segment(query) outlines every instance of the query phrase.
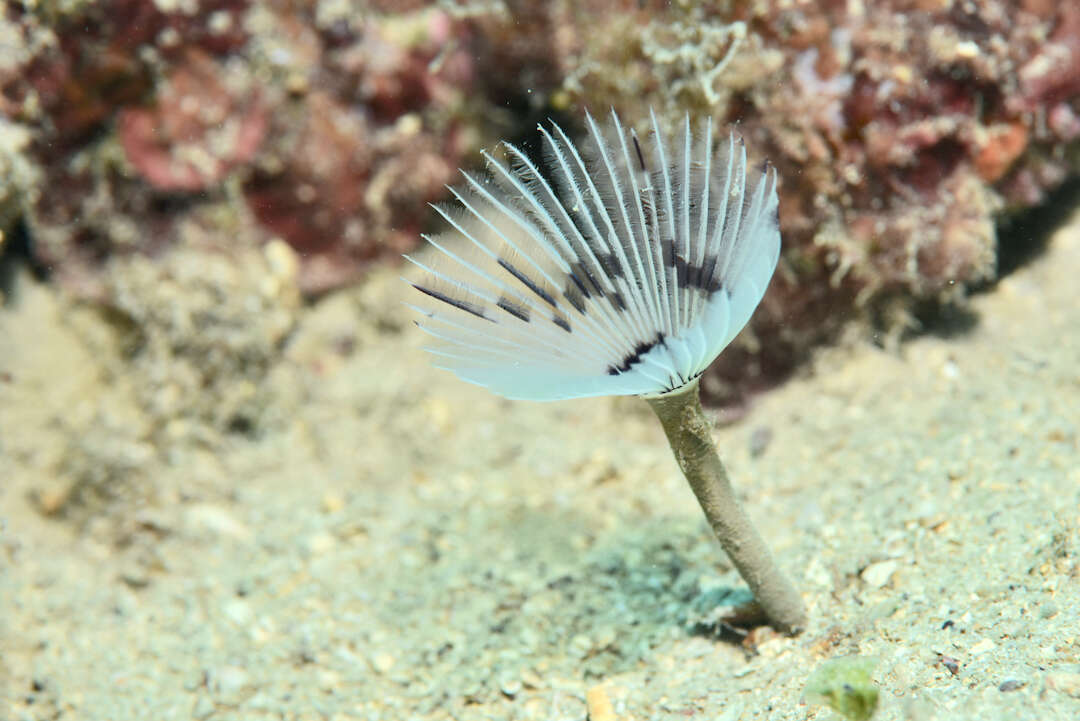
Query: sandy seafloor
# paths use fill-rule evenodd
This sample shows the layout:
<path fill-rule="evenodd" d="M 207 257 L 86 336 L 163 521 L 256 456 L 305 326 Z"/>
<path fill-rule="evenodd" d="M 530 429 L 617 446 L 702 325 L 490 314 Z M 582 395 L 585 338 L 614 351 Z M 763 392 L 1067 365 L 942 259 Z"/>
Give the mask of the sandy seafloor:
<path fill-rule="evenodd" d="M 281 384 L 280 420 L 259 433 L 216 438 L 140 460 L 151 494 L 120 495 L 100 510 L 49 517 L 49 495 L 64 467 L 64 417 L 90 405 L 115 420 L 125 418 L 124 366 L 88 342 L 87 322 L 53 290 L 23 277 L 0 321 L 0 719 L 585 719 L 592 688 L 594 721 L 661 719 L 826 719 L 833 713 L 803 700 L 806 678 L 824 659 L 853 654 L 876 657 L 881 719 L 1080 719 L 1080 220 L 1078 215 L 1029 263 L 971 301 L 972 327 L 918 337 L 890 353 L 866 343 L 823 351 L 799 377 L 759 399 L 742 421 L 716 428 L 717 443 L 755 520 L 803 592 L 813 621 L 794 639 L 757 631 L 742 642 L 690 623 L 740 581 L 721 556 L 647 406 L 635 399 L 596 399 L 550 404 L 508 403 L 432 368 L 400 302 L 408 290 L 391 270 L 307 309 L 269 383 Z"/>

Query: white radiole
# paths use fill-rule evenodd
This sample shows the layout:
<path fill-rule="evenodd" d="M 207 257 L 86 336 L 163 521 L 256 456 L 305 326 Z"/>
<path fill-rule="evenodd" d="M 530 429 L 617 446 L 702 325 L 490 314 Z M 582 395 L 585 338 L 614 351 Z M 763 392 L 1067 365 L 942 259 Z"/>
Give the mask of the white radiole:
<path fill-rule="evenodd" d="M 408 259 L 422 270 L 422 278 L 409 281 L 419 292 L 412 306 L 420 315 L 417 324 L 431 336 L 430 350 L 438 366 L 507 398 L 543 401 L 602 395 L 655 395 L 675 391 L 696 380 L 745 325 L 762 298 L 779 259 L 777 175 L 772 167 L 748 167 L 746 147 L 733 131 L 715 138 L 710 118 L 695 136 L 688 116 L 681 131 L 666 139 L 652 113 L 650 134 L 644 139 L 625 129 L 613 110 L 609 127 L 603 130 L 591 116 L 586 116 L 588 135 L 578 147 L 557 124 L 541 128 L 544 156 L 540 167 L 518 148 L 504 143 L 498 157 L 485 153 L 489 173 L 482 176 L 466 173 L 451 205 L 436 208 L 448 227 L 441 235 L 426 237 L 432 252 Z"/>

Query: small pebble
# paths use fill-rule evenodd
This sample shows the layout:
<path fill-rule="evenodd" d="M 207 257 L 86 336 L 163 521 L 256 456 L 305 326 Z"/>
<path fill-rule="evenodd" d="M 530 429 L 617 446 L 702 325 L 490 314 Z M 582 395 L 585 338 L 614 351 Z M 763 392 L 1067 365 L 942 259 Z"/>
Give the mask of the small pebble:
<path fill-rule="evenodd" d="M 320 556 L 334 548 L 337 544 L 337 540 L 332 534 L 324 532 L 320 532 L 312 535 L 306 541 L 306 550 L 313 556 Z"/>
<path fill-rule="evenodd" d="M 604 686 L 598 685 L 589 688 L 586 694 L 587 717 L 588 721 L 617 721 L 611 700 Z"/>
<path fill-rule="evenodd" d="M 541 688 L 544 684 L 543 680 L 536 672 L 529 670 L 525 670 L 521 675 L 521 679 L 525 687 L 533 690 Z"/>
<path fill-rule="evenodd" d="M 764 454 L 773 439 L 774 434 L 770 426 L 759 426 L 752 431 L 749 440 L 749 452 L 752 458 L 758 458 Z"/>
<path fill-rule="evenodd" d="M 617 629 L 607 626 L 599 629 L 594 643 L 594 647 L 600 649 L 608 648 L 614 645 L 618 637 Z"/>
<path fill-rule="evenodd" d="M 521 681 L 516 679 L 504 679 L 500 685 L 500 689 L 504 695 L 511 699 L 521 692 L 523 685 Z"/>
<path fill-rule="evenodd" d="M 1080 673 L 1070 672 L 1053 672 L 1046 675 L 1046 687 L 1074 698 L 1080 699 Z"/>
<path fill-rule="evenodd" d="M 223 537 L 242 542 L 250 542 L 253 538 L 252 531 L 222 507 L 206 504 L 200 504 L 189 507 L 184 514 L 184 521 L 189 531 L 195 534 Z"/>
<path fill-rule="evenodd" d="M 593 648 L 593 641 L 586 635 L 582 634 L 578 634 L 570 640 L 568 651 L 569 655 L 575 658 L 583 658 L 589 654 Z"/>
<path fill-rule="evenodd" d="M 146 588 L 150 583 L 150 578 L 149 574 L 145 568 L 137 564 L 128 564 L 128 567 L 122 571 L 119 575 L 120 580 L 129 587 L 133 589 L 139 589 Z"/>
<path fill-rule="evenodd" d="M 210 687 L 214 694 L 229 703 L 237 701 L 240 693 L 245 690 L 249 682 L 249 674 L 243 667 L 228 665 L 222 667 L 210 675 Z"/>
<path fill-rule="evenodd" d="M 899 565 L 895 560 L 888 560 L 870 564 L 864 569 L 860 575 L 861 579 L 871 588 L 881 588 L 887 584 Z"/>
<path fill-rule="evenodd" d="M 231 599 L 222 605 L 222 614 L 236 625 L 241 626 L 246 626 L 252 621 L 253 615 L 252 609 L 247 602 L 237 599 Z"/>
<path fill-rule="evenodd" d="M 960 666 L 958 661 L 951 657 L 943 655 L 939 655 L 938 662 L 954 675 L 958 674 Z"/>
<path fill-rule="evenodd" d="M 69 496 L 69 489 L 57 489 L 53 488 L 35 492 L 32 495 L 32 500 L 36 502 L 37 509 L 41 514 L 49 517 L 57 515 L 63 508 L 67 501 Z"/>
<path fill-rule="evenodd" d="M 998 687 L 999 691 L 1004 692 L 1009 692 L 1021 689 L 1026 685 L 1026 682 L 1010 679 L 1002 682 Z"/>
<path fill-rule="evenodd" d="M 345 500 L 342 495 L 333 491 L 331 491 L 324 494 L 321 501 L 321 507 L 323 512 L 327 514 L 332 514 L 342 510 L 345 506 Z"/>
<path fill-rule="evenodd" d="M 332 693 L 341 686 L 341 675 L 335 671 L 328 669 L 321 669 L 317 675 L 317 683 L 321 691 L 328 694 Z"/>
<path fill-rule="evenodd" d="M 394 657 L 387 653 L 380 653 L 371 658 L 371 664 L 375 671 L 384 674 L 391 670 L 395 663 Z"/>
<path fill-rule="evenodd" d="M 204 719 L 210 717 L 216 710 L 216 706 L 212 700 L 206 695 L 200 695 L 192 710 L 192 717 L 196 719 Z"/>

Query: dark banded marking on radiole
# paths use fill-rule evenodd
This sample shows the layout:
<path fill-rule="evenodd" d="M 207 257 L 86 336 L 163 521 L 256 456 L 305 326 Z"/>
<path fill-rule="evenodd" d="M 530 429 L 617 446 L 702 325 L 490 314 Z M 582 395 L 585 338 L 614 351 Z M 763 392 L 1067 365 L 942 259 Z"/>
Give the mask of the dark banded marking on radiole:
<path fill-rule="evenodd" d="M 635 347 L 633 352 L 624 357 L 619 365 L 612 365 L 608 367 L 607 375 L 617 375 L 629 371 L 631 367 L 640 362 L 643 356 L 655 347 L 664 345 L 665 341 L 665 337 L 663 333 L 658 333 L 656 337 L 651 341 L 638 343 Z"/>
<path fill-rule="evenodd" d="M 610 278 L 620 278 L 624 276 L 623 270 L 617 259 L 616 255 L 613 251 L 612 253 L 597 253 L 597 259 L 605 275 Z"/>
<path fill-rule="evenodd" d="M 631 130 L 632 141 L 637 155 L 641 171 L 647 173 L 646 163 L 645 162 L 644 157 L 636 131 Z"/>
<path fill-rule="evenodd" d="M 528 308 L 514 302 L 505 297 L 500 297 L 496 305 L 509 314 L 527 323 L 530 322 L 530 314 Z"/>
<path fill-rule="evenodd" d="M 554 308 L 558 308 L 558 303 L 551 295 L 533 281 L 526 275 L 520 271 L 508 261 L 504 259 L 499 259 L 498 264 L 506 270 L 530 290 L 544 301 Z"/>
<path fill-rule="evenodd" d="M 482 306 L 463 300 L 456 299 L 438 291 L 415 284 L 410 284 L 419 291 L 435 299 L 480 318 L 493 322 L 495 321 L 484 314 Z"/>
<path fill-rule="evenodd" d="M 676 267 L 676 257 L 675 248 L 673 240 L 669 238 L 661 239 L 661 258 L 666 267 Z"/>
<path fill-rule="evenodd" d="M 628 308 L 622 293 L 615 289 L 605 290 L 595 277 L 583 263 L 579 262 L 571 264 L 571 271 L 567 276 L 580 293 L 573 298 L 570 284 L 563 293 L 579 312 L 584 313 L 584 304 L 581 298 L 590 299 L 595 296 L 609 299 L 616 311 L 622 312 Z"/>
<path fill-rule="evenodd" d="M 571 282 L 568 282 L 564 288 L 563 293 L 567 300 L 575 309 L 579 313 L 585 315 L 585 306 L 584 301 L 586 296 L 584 289 L 580 286 L 580 282 L 571 274 L 568 277 Z"/>
<path fill-rule="evenodd" d="M 717 279 L 713 277 L 717 261 L 715 256 L 706 257 L 702 265 L 692 265 L 684 258 L 675 253 L 674 243 L 669 239 L 661 241 L 662 259 L 666 266 L 674 268 L 676 272 L 676 282 L 679 288 L 694 288 L 702 290 L 711 295 L 722 287 L 722 283 Z"/>
<path fill-rule="evenodd" d="M 591 299 L 594 295 L 603 296 L 604 294 L 593 275 L 581 261 L 570 264 L 571 271 L 569 277 L 580 290 L 583 295 L 586 299 Z"/>
<path fill-rule="evenodd" d="M 704 266 L 690 265 L 685 259 L 676 256 L 675 265 L 678 286 L 682 288 L 695 288 L 704 291 L 710 295 L 720 289 L 722 285 L 718 280 L 712 277 L 716 262 L 715 257 L 705 259 Z"/>

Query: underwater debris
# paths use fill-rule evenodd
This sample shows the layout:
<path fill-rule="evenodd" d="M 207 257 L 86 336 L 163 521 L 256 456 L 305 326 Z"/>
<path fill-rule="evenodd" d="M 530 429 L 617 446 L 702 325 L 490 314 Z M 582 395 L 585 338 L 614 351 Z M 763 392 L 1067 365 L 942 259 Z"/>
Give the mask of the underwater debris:
<path fill-rule="evenodd" d="M 806 610 L 796 590 L 782 574 L 736 498 L 699 401 L 698 378 L 746 324 L 768 286 L 780 252 L 775 171 L 748 163 L 746 148 L 733 131 L 714 145 L 711 119 L 696 137 L 686 116 L 682 132 L 667 140 L 654 113 L 648 139 L 626 130 L 613 110 L 607 133 L 587 113 L 588 141 L 579 149 L 556 123 L 540 128 L 547 159 L 543 172 L 516 146 L 504 143 L 505 162 L 485 153 L 490 175 L 478 178 L 463 172 L 464 186 L 452 191 L 461 208 L 435 208 L 452 229 L 439 237 L 424 236 L 434 252 L 422 259 L 405 256 L 425 273 L 412 285 L 420 293 L 413 307 L 420 315 L 417 325 L 431 336 L 436 365 L 506 398 L 544 401 L 604 395 L 639 395 L 647 400 L 662 424 L 677 461 L 717 537 L 773 625 L 786 633 L 797 633 L 806 625 Z"/>

